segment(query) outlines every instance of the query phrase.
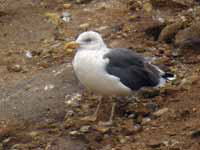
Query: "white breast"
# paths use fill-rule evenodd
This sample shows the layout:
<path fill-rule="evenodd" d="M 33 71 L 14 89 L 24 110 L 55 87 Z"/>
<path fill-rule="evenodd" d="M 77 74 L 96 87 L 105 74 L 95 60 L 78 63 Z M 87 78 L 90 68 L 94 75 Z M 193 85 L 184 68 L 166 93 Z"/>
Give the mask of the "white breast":
<path fill-rule="evenodd" d="M 73 67 L 76 74 L 81 83 L 90 90 L 97 93 L 105 95 L 121 95 L 128 94 L 132 91 L 130 89 L 121 83 L 119 78 L 114 76 L 107 73 L 105 69 L 106 64 L 108 64 L 109 60 L 103 58 L 104 54 L 108 51 L 100 51 L 102 50 L 96 51 L 88 51 L 84 50 L 76 53 L 76 54 L 73 61 Z"/>

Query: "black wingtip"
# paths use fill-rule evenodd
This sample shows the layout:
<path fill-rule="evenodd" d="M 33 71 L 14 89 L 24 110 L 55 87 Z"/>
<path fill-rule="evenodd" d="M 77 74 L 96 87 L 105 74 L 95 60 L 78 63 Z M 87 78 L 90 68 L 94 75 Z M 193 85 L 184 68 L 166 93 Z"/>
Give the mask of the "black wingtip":
<path fill-rule="evenodd" d="M 176 75 L 172 73 L 166 72 L 166 73 L 162 75 L 162 79 L 163 78 L 167 80 L 175 80 L 176 79 Z"/>

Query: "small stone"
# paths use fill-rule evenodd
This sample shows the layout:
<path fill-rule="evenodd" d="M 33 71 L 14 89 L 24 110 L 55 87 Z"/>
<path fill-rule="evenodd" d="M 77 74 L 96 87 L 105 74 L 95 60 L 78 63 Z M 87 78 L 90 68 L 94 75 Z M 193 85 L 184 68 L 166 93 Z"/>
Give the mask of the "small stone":
<path fill-rule="evenodd" d="M 86 133 L 89 131 L 90 127 L 89 125 L 85 125 L 87 126 L 82 126 L 80 129 L 81 132 Z"/>
<path fill-rule="evenodd" d="M 4 144 L 6 144 L 10 142 L 13 138 L 10 137 L 5 139 L 1 142 Z"/>
<path fill-rule="evenodd" d="M 69 110 L 69 112 L 68 110 L 65 116 L 65 118 L 66 118 L 70 117 L 74 115 L 74 111 L 73 110 Z"/>
<path fill-rule="evenodd" d="M 39 132 L 35 131 L 33 131 L 29 133 L 30 136 L 34 138 L 35 137 L 39 135 Z"/>
<path fill-rule="evenodd" d="M 66 9 L 72 8 L 71 7 L 72 5 L 68 3 L 64 3 L 66 4 L 63 4 L 63 8 Z"/>
<path fill-rule="evenodd" d="M 121 136 L 119 137 L 119 141 L 121 144 L 125 144 L 127 141 L 127 139 L 125 137 Z"/>
<path fill-rule="evenodd" d="M 27 51 L 25 55 L 27 58 L 32 58 L 33 56 L 31 51 Z"/>
<path fill-rule="evenodd" d="M 152 40 L 157 40 L 160 34 L 160 33 L 164 27 L 165 25 L 164 23 L 152 18 L 151 20 L 147 20 L 141 23 L 141 24 L 143 27 L 144 31 L 148 37 L 154 39 Z"/>
<path fill-rule="evenodd" d="M 50 90 L 52 90 L 55 86 L 51 84 L 47 85 L 44 87 L 44 89 L 45 91 Z"/>
<path fill-rule="evenodd" d="M 184 49 L 182 48 L 188 48 L 197 49 L 198 51 L 200 43 L 199 37 L 200 39 L 200 21 L 194 21 L 190 27 L 186 28 L 183 30 L 181 30 L 176 34 L 175 39 L 175 44 L 180 48 Z"/>
<path fill-rule="evenodd" d="M 154 116 L 159 117 L 163 115 L 164 114 L 170 110 L 167 108 L 163 108 L 153 113 Z"/>
<path fill-rule="evenodd" d="M 164 41 L 169 42 L 167 41 L 172 41 L 175 35 L 183 26 L 184 25 L 182 21 L 181 21 L 174 23 L 166 26 L 161 32 L 159 36 L 159 40 L 158 38 L 159 41 Z"/>
<path fill-rule="evenodd" d="M 101 133 L 106 133 L 110 131 L 110 128 L 108 127 L 100 126 L 96 126 L 95 129 L 96 130 L 100 132 Z"/>
<path fill-rule="evenodd" d="M 146 118 L 143 118 L 141 123 L 143 124 L 141 125 L 144 125 L 150 122 L 151 120 L 152 119 L 148 117 L 144 117 Z"/>
<path fill-rule="evenodd" d="M 138 17 L 136 15 L 133 15 L 129 17 L 130 22 L 131 21 L 133 21 Z"/>
<path fill-rule="evenodd" d="M 104 31 L 110 27 L 106 26 L 102 26 L 100 27 L 95 29 L 95 31 L 101 32 Z"/>
<path fill-rule="evenodd" d="M 21 72 L 22 70 L 22 66 L 18 64 L 14 64 L 16 65 L 8 65 L 7 67 L 8 71 L 13 72 Z"/>
<path fill-rule="evenodd" d="M 79 28 L 83 30 L 87 30 L 89 28 L 90 24 L 89 23 L 86 23 L 79 25 Z"/>
<path fill-rule="evenodd" d="M 148 2 L 143 5 L 143 9 L 147 12 L 151 12 L 153 8 L 152 4 Z"/>
<path fill-rule="evenodd" d="M 76 131 L 71 131 L 69 134 L 73 136 L 78 135 L 80 135 L 80 132 Z"/>
<path fill-rule="evenodd" d="M 133 130 L 134 128 L 134 132 L 137 133 L 142 131 L 143 129 L 143 127 L 139 124 L 135 124 Z"/>

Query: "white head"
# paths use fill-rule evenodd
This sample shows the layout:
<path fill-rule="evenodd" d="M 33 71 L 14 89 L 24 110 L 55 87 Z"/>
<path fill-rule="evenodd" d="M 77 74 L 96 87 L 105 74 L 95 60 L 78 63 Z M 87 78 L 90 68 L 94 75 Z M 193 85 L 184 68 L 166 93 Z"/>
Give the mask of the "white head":
<path fill-rule="evenodd" d="M 96 32 L 92 31 L 87 31 L 89 32 L 84 32 L 79 35 L 76 41 L 79 44 L 80 48 L 79 46 L 78 50 L 96 50 L 100 49 L 104 47 L 106 47 L 106 46 L 100 34 Z"/>

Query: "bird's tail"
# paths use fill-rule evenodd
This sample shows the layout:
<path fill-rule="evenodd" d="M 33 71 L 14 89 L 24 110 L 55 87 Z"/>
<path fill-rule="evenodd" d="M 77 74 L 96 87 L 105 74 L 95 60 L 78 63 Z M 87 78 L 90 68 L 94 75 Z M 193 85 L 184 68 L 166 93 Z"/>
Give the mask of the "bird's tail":
<path fill-rule="evenodd" d="M 166 73 L 164 72 L 161 76 L 159 83 L 157 86 L 158 87 L 163 87 L 166 83 L 167 81 L 171 81 L 176 79 L 176 75 L 172 73 Z"/>
<path fill-rule="evenodd" d="M 167 80 L 171 81 L 176 79 L 176 75 L 172 73 L 167 72 L 163 74 L 162 75 L 162 79 L 163 77 L 166 81 Z"/>
<path fill-rule="evenodd" d="M 160 80 L 157 86 L 155 87 L 160 87 L 164 86 L 167 81 L 171 81 L 176 79 L 176 75 L 172 73 L 168 72 L 165 72 L 158 67 L 154 65 L 151 65 L 159 72 L 160 78 Z"/>

